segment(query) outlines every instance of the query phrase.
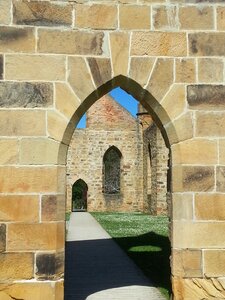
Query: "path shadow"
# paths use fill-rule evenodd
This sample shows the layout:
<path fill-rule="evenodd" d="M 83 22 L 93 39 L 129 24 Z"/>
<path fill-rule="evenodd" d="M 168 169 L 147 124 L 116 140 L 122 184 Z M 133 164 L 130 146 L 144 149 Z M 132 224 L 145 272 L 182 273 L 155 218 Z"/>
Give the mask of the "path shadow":
<path fill-rule="evenodd" d="M 66 242 L 65 281 L 65 300 L 85 300 L 88 296 L 97 292 L 115 288 L 137 285 L 142 286 L 162 286 L 166 288 L 170 288 L 170 280 L 169 259 L 170 247 L 169 240 L 165 237 L 150 232 L 143 235 L 132 237 L 124 237 L 115 239 L 116 243 L 112 243 L 112 239 L 93 240 Z M 147 251 L 137 253 L 133 252 L 129 252 L 129 256 L 134 259 L 139 267 L 145 265 L 145 270 L 147 268 L 146 276 L 132 263 L 128 257 L 124 257 L 124 252 L 117 247 L 116 242 L 127 249 L 141 245 L 146 245 L 146 241 L 150 245 L 160 247 L 161 250 L 151 254 Z M 149 277 L 154 283 L 150 282 Z M 133 271 L 135 267 L 136 272 Z"/>

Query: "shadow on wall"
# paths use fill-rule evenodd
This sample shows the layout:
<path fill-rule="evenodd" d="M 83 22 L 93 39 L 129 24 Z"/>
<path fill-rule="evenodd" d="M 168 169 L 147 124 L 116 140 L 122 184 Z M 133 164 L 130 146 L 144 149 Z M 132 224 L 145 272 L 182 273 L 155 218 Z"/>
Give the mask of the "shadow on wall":
<path fill-rule="evenodd" d="M 118 238 L 114 240 L 125 249 L 130 249 L 129 256 L 135 260 L 139 267 L 145 270 L 145 275 L 152 280 L 152 284 L 140 271 L 136 277 L 132 276 L 132 271 L 129 272 L 130 259 L 127 256 L 127 261 L 122 260 L 125 265 L 121 266 L 121 262 L 118 256 L 115 257 L 111 241 L 107 239 L 97 240 L 66 242 L 65 283 L 65 300 L 85 300 L 88 296 L 111 289 L 116 289 L 124 287 L 138 286 L 146 288 L 152 286 L 160 287 L 170 291 L 170 270 L 168 262 L 170 254 L 170 246 L 169 239 L 163 236 L 155 234 L 154 232 L 150 232 L 143 235 L 127 238 Z M 156 247 L 157 251 L 149 251 L 137 252 L 131 250 L 142 245 L 148 247 Z"/>

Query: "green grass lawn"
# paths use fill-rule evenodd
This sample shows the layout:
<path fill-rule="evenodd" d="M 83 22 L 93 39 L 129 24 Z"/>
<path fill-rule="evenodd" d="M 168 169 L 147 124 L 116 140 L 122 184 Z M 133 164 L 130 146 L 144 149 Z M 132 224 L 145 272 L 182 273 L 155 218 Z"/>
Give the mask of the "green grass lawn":
<path fill-rule="evenodd" d="M 163 216 L 152 216 L 140 213 L 100 213 L 96 212 L 92 214 L 102 226 L 119 245 L 139 267 L 144 273 L 166 297 L 168 299 L 171 292 L 169 259 L 170 253 L 170 243 L 168 237 L 168 218 Z"/>

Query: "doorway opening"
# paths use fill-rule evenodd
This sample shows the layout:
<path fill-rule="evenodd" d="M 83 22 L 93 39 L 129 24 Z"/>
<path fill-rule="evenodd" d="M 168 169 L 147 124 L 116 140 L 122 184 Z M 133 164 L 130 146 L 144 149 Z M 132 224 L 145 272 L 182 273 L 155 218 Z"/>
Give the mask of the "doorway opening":
<path fill-rule="evenodd" d="M 86 211 L 87 209 L 87 198 L 88 186 L 84 180 L 80 179 L 79 179 L 73 184 L 72 189 L 72 212 L 79 211 Z"/>

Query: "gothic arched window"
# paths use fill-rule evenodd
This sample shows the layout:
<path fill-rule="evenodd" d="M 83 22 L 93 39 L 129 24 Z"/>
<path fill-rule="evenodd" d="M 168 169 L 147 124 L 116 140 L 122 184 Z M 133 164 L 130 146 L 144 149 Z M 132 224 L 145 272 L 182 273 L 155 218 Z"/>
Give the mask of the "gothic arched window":
<path fill-rule="evenodd" d="M 111 146 L 105 153 L 103 159 L 103 192 L 109 194 L 113 194 L 120 193 L 120 181 L 121 163 L 121 159 L 122 155 L 118 148 Z"/>

